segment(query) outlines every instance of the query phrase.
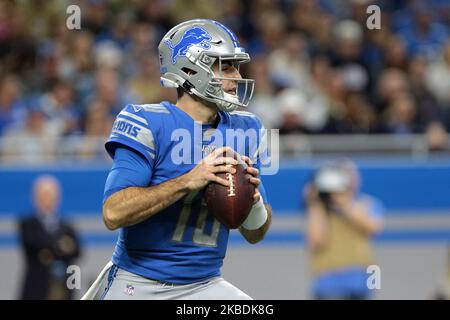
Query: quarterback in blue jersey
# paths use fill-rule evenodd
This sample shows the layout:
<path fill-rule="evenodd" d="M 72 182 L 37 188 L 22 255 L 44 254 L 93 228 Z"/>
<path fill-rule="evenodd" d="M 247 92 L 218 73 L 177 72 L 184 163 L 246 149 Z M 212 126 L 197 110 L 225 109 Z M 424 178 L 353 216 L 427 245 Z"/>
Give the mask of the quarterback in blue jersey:
<path fill-rule="evenodd" d="M 250 60 L 233 32 L 223 25 L 213 20 L 199 19 L 181 23 L 169 31 L 161 41 L 159 47 L 161 82 L 163 86 L 177 88 L 178 97 L 176 105 L 166 101 L 156 104 L 128 105 L 118 114 L 105 148 L 113 159 L 113 165 L 106 182 L 103 203 L 103 220 L 108 229 L 120 231 L 112 258 L 82 299 L 251 299 L 248 295 L 223 279 L 220 272 L 227 249 L 229 229 L 222 225 L 207 208 L 203 200 L 204 189 L 212 181 L 229 187 L 229 182 L 217 176 L 217 173 L 236 173 L 232 165 L 238 162 L 226 152 L 238 152 L 249 165 L 247 170 L 255 187 L 254 205 L 239 231 L 248 242 L 255 243 L 263 239 L 271 223 L 271 210 L 258 173 L 268 154 L 264 130 L 259 118 L 248 112 L 235 110 L 239 107 L 246 107 L 251 99 L 254 83 L 253 79 L 243 79 L 239 72 L 239 65 Z"/>

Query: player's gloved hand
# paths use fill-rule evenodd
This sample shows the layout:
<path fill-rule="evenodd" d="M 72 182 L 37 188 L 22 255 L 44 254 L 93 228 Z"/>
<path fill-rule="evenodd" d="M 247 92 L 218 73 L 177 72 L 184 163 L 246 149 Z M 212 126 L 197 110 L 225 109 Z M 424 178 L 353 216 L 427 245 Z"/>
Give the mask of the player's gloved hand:
<path fill-rule="evenodd" d="M 253 164 L 250 158 L 246 156 L 241 156 L 242 160 L 244 160 L 248 167 L 247 168 L 247 172 L 253 176 L 250 178 L 250 182 L 255 185 L 255 192 L 253 196 L 254 202 L 253 201 L 254 204 L 258 202 L 259 201 L 261 196 L 258 187 L 260 185 L 261 181 L 259 178 L 259 170 L 255 168 L 252 166 Z"/>
<path fill-rule="evenodd" d="M 215 175 L 217 173 L 229 173 L 234 174 L 237 170 L 232 166 L 238 164 L 238 161 L 232 157 L 224 156 L 224 154 L 232 154 L 233 150 L 229 147 L 222 147 L 215 150 L 203 159 L 189 172 L 185 175 L 187 188 L 191 191 L 195 191 L 204 187 L 210 182 L 216 182 L 228 187 L 230 182 Z"/>

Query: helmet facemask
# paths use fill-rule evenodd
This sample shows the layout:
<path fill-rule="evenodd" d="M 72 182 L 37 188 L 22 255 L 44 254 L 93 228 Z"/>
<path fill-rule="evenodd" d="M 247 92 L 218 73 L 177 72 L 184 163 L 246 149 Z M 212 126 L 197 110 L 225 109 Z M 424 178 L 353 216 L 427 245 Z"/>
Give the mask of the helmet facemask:
<path fill-rule="evenodd" d="M 236 56 L 219 56 L 217 59 L 218 69 L 217 76 L 214 72 L 210 84 L 211 85 L 216 83 L 220 83 L 220 91 L 212 96 L 216 101 L 216 104 L 220 110 L 230 112 L 240 107 L 246 108 L 248 105 L 252 97 L 254 89 L 254 79 L 248 79 L 232 77 L 225 77 L 222 73 L 222 69 L 223 63 L 231 63 L 237 70 L 239 72 L 241 63 L 247 63 L 250 59 L 246 57 L 245 59 L 240 58 L 236 59 Z M 231 81 L 236 87 L 234 95 L 225 91 L 223 87 L 222 81 Z M 208 89 L 207 91 L 209 95 Z"/>
<path fill-rule="evenodd" d="M 239 72 L 240 64 L 250 61 L 248 54 L 214 55 L 204 51 L 200 56 L 196 64 L 206 71 L 210 75 L 210 79 L 203 93 L 199 92 L 197 89 L 193 88 L 189 91 L 197 96 L 203 99 L 213 103 L 217 106 L 220 111 L 231 112 L 235 110 L 239 107 L 246 108 L 251 100 L 254 90 L 254 79 L 248 79 L 229 77 L 225 77 L 222 73 L 222 67 L 224 63 L 231 63 Z M 230 94 L 224 90 L 222 81 L 230 81 L 234 83 L 236 87 L 236 94 Z M 218 71 L 214 72 L 213 67 L 214 63 L 217 63 Z"/>

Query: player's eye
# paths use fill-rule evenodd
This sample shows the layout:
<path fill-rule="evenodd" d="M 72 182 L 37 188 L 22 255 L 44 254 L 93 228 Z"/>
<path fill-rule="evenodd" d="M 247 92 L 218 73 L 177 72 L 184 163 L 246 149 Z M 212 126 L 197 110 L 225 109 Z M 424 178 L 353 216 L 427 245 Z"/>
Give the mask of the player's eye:
<path fill-rule="evenodd" d="M 222 71 L 227 71 L 231 69 L 231 65 L 228 63 L 226 63 L 222 65 Z"/>
<path fill-rule="evenodd" d="M 238 63 L 227 62 L 223 64 L 222 65 L 222 71 L 228 72 L 232 72 L 236 70 L 238 71 L 239 70 L 239 66 Z"/>

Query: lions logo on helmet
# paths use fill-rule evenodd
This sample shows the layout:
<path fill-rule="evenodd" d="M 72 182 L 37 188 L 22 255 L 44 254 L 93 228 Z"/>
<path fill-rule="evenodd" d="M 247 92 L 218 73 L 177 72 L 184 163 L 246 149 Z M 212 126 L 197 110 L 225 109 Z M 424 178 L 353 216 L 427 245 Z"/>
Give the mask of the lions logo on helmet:
<path fill-rule="evenodd" d="M 165 43 L 171 48 L 172 52 L 172 63 L 175 64 L 177 60 L 177 57 L 181 56 L 185 56 L 189 47 L 196 45 L 200 46 L 204 49 L 209 49 L 211 46 L 209 42 L 212 38 L 206 31 L 199 27 L 194 27 L 187 30 L 183 35 L 180 41 L 175 45 L 173 45 L 171 39 L 166 40 Z"/>

